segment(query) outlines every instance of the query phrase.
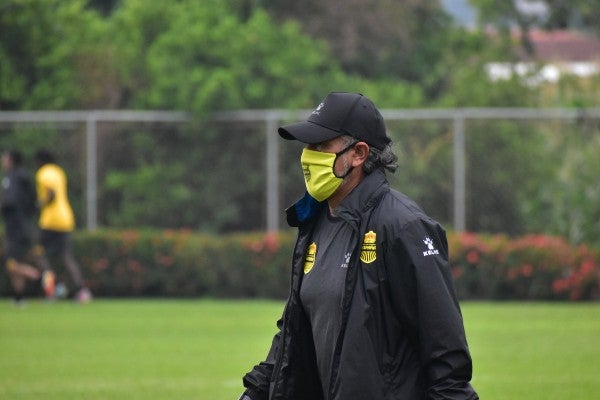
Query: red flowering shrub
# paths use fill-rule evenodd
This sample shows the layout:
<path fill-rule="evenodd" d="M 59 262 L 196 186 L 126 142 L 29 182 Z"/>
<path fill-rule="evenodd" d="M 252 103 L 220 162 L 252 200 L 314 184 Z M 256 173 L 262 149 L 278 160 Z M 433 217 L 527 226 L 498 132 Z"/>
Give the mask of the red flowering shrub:
<path fill-rule="evenodd" d="M 472 233 L 449 233 L 450 259 L 458 295 L 462 298 L 485 299 L 551 300 L 565 299 L 576 300 L 596 299 L 600 297 L 600 270 L 598 265 L 599 253 L 591 250 L 585 246 L 572 246 L 562 238 L 542 235 L 529 235 L 512 239 L 502 235 L 476 235 Z"/>
<path fill-rule="evenodd" d="M 292 231 L 276 234 L 254 233 L 231 235 L 211 235 L 182 231 L 129 230 L 125 231 L 100 230 L 93 232 L 78 232 L 74 235 L 76 256 L 81 263 L 84 275 L 96 296 L 243 297 L 283 298 L 288 294 L 289 276 L 295 235 Z M 600 298 L 600 253 L 585 246 L 572 246 L 562 238 L 538 235 L 510 238 L 504 235 L 490 235 L 450 232 L 448 236 L 451 267 L 458 295 L 462 299 L 567 300 L 588 300 Z M 6 280 L 0 280 L 0 295 L 7 295 L 11 290 Z"/>
<path fill-rule="evenodd" d="M 143 230 L 137 231 L 99 231 L 93 233 L 77 232 L 75 246 L 87 280 L 93 292 L 99 296 L 158 296 L 181 297 L 211 296 L 216 297 L 263 297 L 282 298 L 287 296 L 292 236 L 288 234 L 279 235 L 256 233 L 220 236 L 170 230 L 164 231 Z"/>

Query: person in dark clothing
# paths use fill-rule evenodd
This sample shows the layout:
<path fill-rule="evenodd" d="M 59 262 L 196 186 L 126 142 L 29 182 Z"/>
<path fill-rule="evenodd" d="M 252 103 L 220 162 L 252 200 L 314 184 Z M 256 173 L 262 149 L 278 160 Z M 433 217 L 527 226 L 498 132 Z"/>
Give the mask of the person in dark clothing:
<path fill-rule="evenodd" d="M 305 121 L 280 127 L 278 132 L 282 138 L 306 143 L 301 159 L 307 194 L 287 210 L 287 222 L 299 230 L 292 261 L 292 277 L 290 294 L 267 357 L 244 376 L 242 400 L 292 399 L 297 400 L 396 400 L 438 399 L 471 400 L 479 398 L 471 383 L 472 363 L 459 304 L 454 290 L 448 259 L 448 245 L 444 229 L 409 198 L 389 187 L 385 171 L 394 172 L 398 165 L 381 114 L 370 100 L 361 94 L 333 92 L 329 94 Z"/>
<path fill-rule="evenodd" d="M 39 270 L 25 261 L 33 245 L 34 223 L 34 218 L 36 210 L 36 192 L 32 180 L 22 167 L 22 154 L 16 150 L 8 150 L 2 154 L 2 167 L 4 174 L 2 181 L 2 197 L 0 206 L 5 229 L 4 236 L 4 256 L 6 269 L 10 278 L 14 293 L 14 301 L 19 305 L 22 301 L 24 292 L 28 280 L 40 280 L 41 274 Z"/>

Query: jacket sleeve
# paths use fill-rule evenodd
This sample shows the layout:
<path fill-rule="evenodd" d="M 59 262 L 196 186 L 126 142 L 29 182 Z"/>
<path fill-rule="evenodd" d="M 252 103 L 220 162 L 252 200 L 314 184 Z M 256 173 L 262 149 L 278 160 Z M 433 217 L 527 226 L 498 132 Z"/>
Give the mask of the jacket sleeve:
<path fill-rule="evenodd" d="M 390 282 L 392 303 L 399 319 L 406 328 L 410 339 L 417 345 L 427 388 L 427 399 L 449 399 L 462 400 L 479 398 L 470 384 L 472 373 L 472 363 L 466 339 L 461 312 L 455 292 L 448 260 L 448 246 L 444 230 L 434 220 L 418 219 L 405 226 L 391 238 L 391 247 L 386 255 L 386 268 Z"/>
<path fill-rule="evenodd" d="M 282 318 L 277 323 L 278 331 L 274 336 L 269 352 L 265 360 L 261 362 L 245 375 L 243 379 L 244 386 L 246 389 L 244 393 L 249 396 L 253 400 L 267 400 L 268 396 L 271 378 L 273 371 L 277 352 L 280 340 L 282 324 Z"/>

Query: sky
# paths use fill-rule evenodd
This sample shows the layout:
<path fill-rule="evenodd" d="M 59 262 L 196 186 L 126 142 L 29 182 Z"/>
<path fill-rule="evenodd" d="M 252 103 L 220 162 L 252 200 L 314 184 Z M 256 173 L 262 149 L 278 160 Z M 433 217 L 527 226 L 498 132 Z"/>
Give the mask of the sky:
<path fill-rule="evenodd" d="M 477 16 L 475 11 L 469 4 L 468 0 L 442 0 L 441 2 L 443 6 L 455 19 L 459 24 L 464 26 L 471 27 L 475 26 Z"/>
<path fill-rule="evenodd" d="M 477 14 L 474 8 L 470 5 L 468 0 L 440 0 L 443 6 L 455 19 L 459 24 L 468 27 L 474 27 L 476 24 Z M 544 1 L 538 0 L 515 0 L 515 4 L 518 10 L 523 14 L 543 19 L 548 16 L 548 6 Z"/>

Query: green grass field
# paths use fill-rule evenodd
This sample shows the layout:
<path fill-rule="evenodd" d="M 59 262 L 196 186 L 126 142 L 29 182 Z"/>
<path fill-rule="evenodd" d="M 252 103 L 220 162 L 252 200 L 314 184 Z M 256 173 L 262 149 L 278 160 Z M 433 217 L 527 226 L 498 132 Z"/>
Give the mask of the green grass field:
<path fill-rule="evenodd" d="M 281 302 L 258 301 L 98 300 L 84 306 L 66 302 L 48 303 L 30 300 L 25 308 L 14 308 L 7 299 L 0 299 L 0 399 L 191 399 L 232 400 L 241 394 L 241 376 L 266 355 L 282 306 Z M 464 303 L 462 307 L 475 368 L 473 381 L 482 399 L 498 399 L 559 400 L 596 398 L 600 393 L 600 304 L 482 303 Z"/>

